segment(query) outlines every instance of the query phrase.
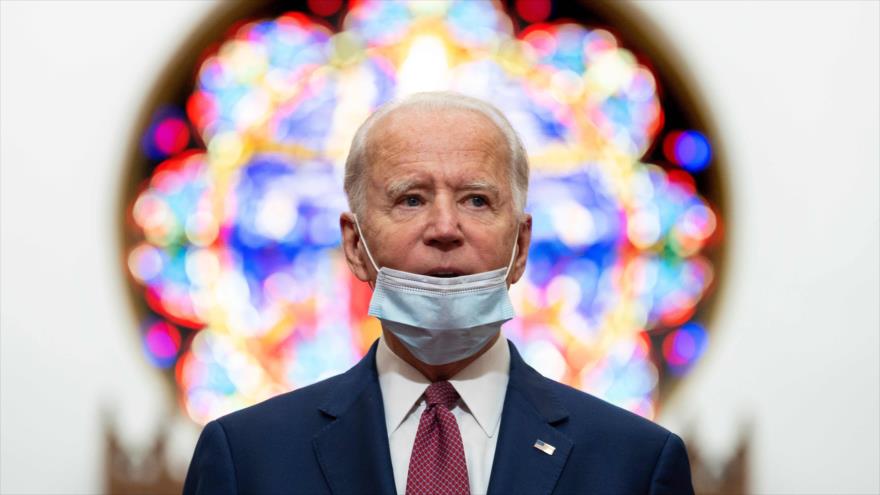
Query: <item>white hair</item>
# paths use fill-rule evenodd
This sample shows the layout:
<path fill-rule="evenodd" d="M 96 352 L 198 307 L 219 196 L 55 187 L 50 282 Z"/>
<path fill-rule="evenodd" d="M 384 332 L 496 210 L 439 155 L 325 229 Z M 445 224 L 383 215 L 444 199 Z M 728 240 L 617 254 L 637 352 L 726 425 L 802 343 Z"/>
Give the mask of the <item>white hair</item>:
<path fill-rule="evenodd" d="M 412 109 L 430 112 L 440 110 L 453 109 L 473 111 L 484 116 L 494 123 L 505 139 L 508 155 L 510 172 L 509 177 L 515 211 L 520 212 L 524 211 L 529 179 L 529 166 L 525 150 L 520 138 L 507 119 L 496 107 L 479 99 L 448 91 L 416 93 L 400 99 L 393 100 L 379 107 L 358 129 L 354 135 L 345 166 L 344 187 L 351 211 L 357 214 L 361 214 L 365 205 L 365 177 L 367 169 L 370 165 L 367 161 L 370 133 L 374 125 L 385 116 L 400 109 Z"/>

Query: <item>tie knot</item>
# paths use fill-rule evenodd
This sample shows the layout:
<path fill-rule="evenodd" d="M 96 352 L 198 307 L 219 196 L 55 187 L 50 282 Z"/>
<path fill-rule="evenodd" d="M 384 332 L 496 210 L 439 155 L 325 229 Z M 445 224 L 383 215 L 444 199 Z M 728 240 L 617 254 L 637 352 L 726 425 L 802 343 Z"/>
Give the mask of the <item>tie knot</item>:
<path fill-rule="evenodd" d="M 459 395 L 452 385 L 447 381 L 433 382 L 426 390 L 424 394 L 428 406 L 440 404 L 446 408 L 451 409 L 459 398 Z"/>

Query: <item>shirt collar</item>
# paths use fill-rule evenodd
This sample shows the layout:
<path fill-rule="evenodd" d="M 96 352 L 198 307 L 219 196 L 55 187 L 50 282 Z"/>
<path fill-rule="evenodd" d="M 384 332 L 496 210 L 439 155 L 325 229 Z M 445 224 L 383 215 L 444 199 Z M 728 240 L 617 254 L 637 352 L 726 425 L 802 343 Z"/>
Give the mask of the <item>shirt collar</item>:
<path fill-rule="evenodd" d="M 510 353 L 506 338 L 500 335 L 492 347 L 477 359 L 449 380 L 461 397 L 465 404 L 488 437 L 494 436 L 498 429 L 509 379 Z"/>
<path fill-rule="evenodd" d="M 462 401 L 488 437 L 492 437 L 497 431 L 501 416 L 509 377 L 510 353 L 506 339 L 500 335 L 495 343 L 481 356 L 449 380 L 460 396 Z M 421 373 L 392 352 L 381 337 L 376 356 L 376 363 L 380 386 L 383 398 L 387 431 L 390 436 L 416 407 L 420 398 L 430 383 Z"/>
<path fill-rule="evenodd" d="M 387 432 L 389 436 L 395 431 L 414 408 L 430 382 L 426 377 L 391 351 L 381 336 L 376 354 L 376 364 L 379 382 L 383 400 Z"/>

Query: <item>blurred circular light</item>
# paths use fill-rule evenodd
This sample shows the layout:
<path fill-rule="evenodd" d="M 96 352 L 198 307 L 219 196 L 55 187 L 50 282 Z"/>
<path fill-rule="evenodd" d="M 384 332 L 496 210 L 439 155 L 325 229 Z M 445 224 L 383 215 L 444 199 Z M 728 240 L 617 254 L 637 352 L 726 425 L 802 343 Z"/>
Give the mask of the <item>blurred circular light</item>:
<path fill-rule="evenodd" d="M 664 154 L 669 161 L 682 167 L 692 173 L 699 172 L 707 167 L 711 158 L 711 148 L 708 141 L 704 135 L 696 131 L 688 130 L 690 131 L 674 131 L 669 133 L 665 138 L 663 142 L 663 148 Z"/>
<path fill-rule="evenodd" d="M 143 282 L 148 282 L 160 274 L 163 266 L 162 255 L 159 249 L 148 244 L 144 243 L 135 248 L 130 254 L 128 260 L 129 269 L 133 276 Z"/>
<path fill-rule="evenodd" d="M 523 40 L 536 51 L 537 54 L 542 57 L 547 57 L 552 55 L 555 51 L 557 46 L 557 42 L 555 37 L 545 29 L 535 28 L 528 31 L 523 35 Z"/>
<path fill-rule="evenodd" d="M 186 123 L 182 119 L 172 117 L 161 121 L 156 127 L 154 137 L 156 146 L 164 155 L 169 156 L 180 152 L 184 150 L 189 141 L 190 137 L 189 129 Z"/>
<path fill-rule="evenodd" d="M 535 23 L 544 21 L 548 18 L 551 12 L 551 4 L 550 0 L 516 0 L 515 5 L 515 9 L 518 15 L 523 19 L 529 22 Z"/>
<path fill-rule="evenodd" d="M 692 322 L 684 325 L 678 329 L 667 334 L 663 341 L 662 347 L 663 355 L 672 372 L 676 374 L 681 374 L 688 370 L 704 351 L 707 343 L 707 337 L 705 329 L 697 323 Z"/>
<path fill-rule="evenodd" d="M 181 340 L 180 334 L 176 327 L 164 321 L 158 321 L 149 325 L 144 335 L 144 344 L 149 356 L 160 367 L 167 367 L 174 363 L 174 361 L 180 348 Z"/>
<path fill-rule="evenodd" d="M 338 11 L 342 4 L 342 0 L 307 0 L 308 9 L 317 15 L 322 16 L 329 16 L 334 14 Z"/>

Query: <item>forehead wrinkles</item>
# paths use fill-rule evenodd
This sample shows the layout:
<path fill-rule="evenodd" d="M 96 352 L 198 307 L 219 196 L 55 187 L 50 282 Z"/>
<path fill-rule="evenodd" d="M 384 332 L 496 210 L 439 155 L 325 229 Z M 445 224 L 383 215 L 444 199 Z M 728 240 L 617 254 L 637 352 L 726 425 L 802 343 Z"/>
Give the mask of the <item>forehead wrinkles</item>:
<path fill-rule="evenodd" d="M 487 118 L 476 112 L 466 110 L 446 109 L 430 114 L 404 109 L 397 112 L 387 115 L 374 127 L 369 136 L 366 156 L 369 166 L 381 165 L 388 166 L 403 162 L 416 162 L 440 158 L 467 157 L 473 155 L 475 159 L 498 160 L 506 165 L 509 160 L 505 137 L 498 128 Z"/>

